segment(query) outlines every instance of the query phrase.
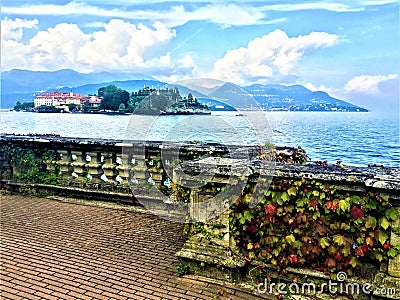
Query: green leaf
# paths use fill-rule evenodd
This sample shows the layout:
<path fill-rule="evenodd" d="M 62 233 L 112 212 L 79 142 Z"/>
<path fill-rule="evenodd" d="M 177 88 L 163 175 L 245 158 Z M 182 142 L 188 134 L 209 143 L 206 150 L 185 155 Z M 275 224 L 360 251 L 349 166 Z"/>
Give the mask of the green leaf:
<path fill-rule="evenodd" d="M 356 195 L 352 195 L 350 198 L 351 202 L 354 204 L 359 204 L 360 198 L 360 197 Z"/>
<path fill-rule="evenodd" d="M 321 200 L 324 199 L 325 199 L 325 193 L 323 192 L 321 192 L 319 196 Z"/>
<path fill-rule="evenodd" d="M 245 224 L 246 220 L 240 212 L 237 216 L 238 219 L 240 224 L 242 225 Z"/>
<path fill-rule="evenodd" d="M 297 193 L 297 189 L 296 188 L 292 186 L 292 187 L 287 190 L 288 195 L 293 195 L 294 197 Z"/>
<path fill-rule="evenodd" d="M 322 248 L 324 249 L 330 245 L 329 240 L 325 237 L 324 237 L 320 239 L 319 242 Z"/>
<path fill-rule="evenodd" d="M 394 257 L 398 255 L 396 254 L 398 254 L 396 250 L 392 248 L 390 248 L 387 253 L 387 255 L 390 257 Z"/>
<path fill-rule="evenodd" d="M 290 199 L 290 197 L 288 193 L 287 192 L 283 192 L 281 196 L 281 198 L 284 202 L 288 202 Z"/>
<path fill-rule="evenodd" d="M 291 234 L 285 237 L 286 241 L 290 244 L 293 244 L 295 242 L 295 238 L 293 234 Z"/>
<path fill-rule="evenodd" d="M 387 209 L 385 212 L 386 217 L 390 220 L 394 221 L 398 218 L 399 212 L 396 208 L 389 208 L 391 209 Z"/>
<path fill-rule="evenodd" d="M 299 207 L 304 207 L 305 203 L 304 205 L 304 200 L 300 198 L 299 197 L 296 201 L 296 206 Z"/>
<path fill-rule="evenodd" d="M 320 196 L 319 195 L 319 191 L 315 190 L 311 193 L 316 197 Z"/>
<path fill-rule="evenodd" d="M 383 245 L 387 239 L 388 237 L 386 233 L 384 231 L 380 230 L 379 229 L 378 238 L 379 242 Z"/>
<path fill-rule="evenodd" d="M 386 217 L 383 217 L 379 219 L 379 224 L 382 228 L 386 230 L 390 225 L 390 224 Z"/>
<path fill-rule="evenodd" d="M 333 240 L 336 244 L 340 246 L 344 244 L 344 237 L 341 235 L 336 235 L 333 239 Z"/>
<path fill-rule="evenodd" d="M 254 218 L 253 217 L 251 213 L 247 210 L 244 212 L 244 216 L 243 216 L 245 220 L 250 221 Z"/>
<path fill-rule="evenodd" d="M 321 216 L 320 211 L 315 211 L 312 215 L 312 219 L 315 220 L 316 220 Z"/>
<path fill-rule="evenodd" d="M 348 257 L 350 255 L 351 251 L 351 245 L 349 242 L 342 250 L 342 254 L 346 257 Z"/>
<path fill-rule="evenodd" d="M 358 262 L 357 258 L 353 256 L 350 260 L 349 263 L 354 269 L 357 265 L 358 263 Z"/>
<path fill-rule="evenodd" d="M 375 218 L 371 216 L 367 216 L 366 219 L 365 226 L 367 229 L 370 228 L 375 229 L 376 227 L 376 222 L 377 224 L 376 218 Z"/>
<path fill-rule="evenodd" d="M 339 201 L 339 209 L 343 211 L 344 212 L 349 211 L 350 209 L 350 204 L 347 200 L 343 200 L 343 199 Z"/>
<path fill-rule="evenodd" d="M 252 243 L 248 243 L 247 248 L 249 250 L 253 249 L 253 244 Z"/>
<path fill-rule="evenodd" d="M 382 254 L 378 253 L 375 255 L 375 257 L 378 261 L 382 261 L 383 259 L 383 258 Z"/>

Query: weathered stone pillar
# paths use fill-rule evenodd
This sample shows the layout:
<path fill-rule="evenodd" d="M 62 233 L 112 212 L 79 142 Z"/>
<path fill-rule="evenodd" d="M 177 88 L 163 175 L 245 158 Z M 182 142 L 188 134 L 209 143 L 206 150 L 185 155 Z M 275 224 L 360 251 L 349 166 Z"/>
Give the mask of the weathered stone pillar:
<path fill-rule="evenodd" d="M 227 174 L 219 169 L 219 160 L 215 160 L 211 158 L 200 166 L 205 168 L 206 172 L 209 170 L 213 174 L 205 174 L 201 169 L 197 170 L 206 178 L 213 177 L 213 185 L 210 187 L 191 188 L 189 211 L 190 215 L 193 221 L 201 221 L 201 231 L 189 237 L 182 249 L 178 251 L 176 255 L 187 262 L 195 269 L 197 274 L 229 281 L 235 281 L 240 273 L 240 268 L 244 267 L 245 262 L 237 253 L 236 245 L 231 237 L 229 226 L 229 207 L 232 194 L 222 192 L 222 187 L 229 182 L 230 167 Z M 248 175 L 247 169 L 239 166 L 233 167 L 234 161 L 228 160 L 225 165 L 230 166 L 242 175 Z M 241 194 L 241 190 L 240 183 L 237 190 L 235 184 L 230 192 Z M 181 176 L 185 177 L 180 170 L 174 174 L 182 174 Z M 174 178 L 178 183 L 180 178 Z M 197 171 L 194 167 L 193 171 Z M 200 267 L 206 265 L 207 267 Z"/>
<path fill-rule="evenodd" d="M 103 162 L 102 169 L 104 174 L 99 178 L 101 178 L 103 182 L 102 187 L 103 185 L 103 189 L 107 190 L 112 191 L 117 184 L 115 180 L 116 175 L 116 156 L 114 153 L 110 152 L 102 152 L 102 155 L 104 159 L 104 164 Z"/>
<path fill-rule="evenodd" d="M 55 174 L 56 172 L 57 159 L 53 160 L 53 156 L 52 158 L 51 156 L 46 159 L 43 159 L 44 164 L 45 162 L 47 172 L 50 174 Z M 56 151 L 55 154 L 57 155 Z"/>
<path fill-rule="evenodd" d="M 84 166 L 88 169 L 88 176 L 89 176 L 88 180 L 87 187 L 91 188 L 98 189 L 99 185 L 102 181 L 101 180 L 101 176 L 103 173 L 101 158 L 101 153 L 97 152 L 86 152 L 87 158 L 90 157 L 90 161 Z"/>
<path fill-rule="evenodd" d="M 146 182 L 147 178 L 146 174 L 147 168 L 146 163 L 143 156 L 137 155 L 133 155 L 132 158 L 135 162 L 134 166 L 133 167 L 134 176 L 137 181 L 138 184 L 143 184 Z"/>
<path fill-rule="evenodd" d="M 85 175 L 85 164 L 86 164 L 84 156 L 85 154 L 81 151 L 71 151 L 72 162 L 71 165 L 73 167 L 73 171 L 72 176 L 75 178 L 71 181 L 71 185 L 73 186 L 82 188 L 87 180 L 87 178 Z"/>
<path fill-rule="evenodd" d="M 240 273 L 238 269 L 245 265 L 245 261 L 235 253 L 235 245 L 231 243 L 231 239 L 229 229 L 229 213 L 226 211 L 218 216 L 213 218 L 202 224 L 203 232 L 197 233 L 189 237 L 181 250 L 175 254 L 182 259 L 192 267 L 198 275 L 220 279 L 220 280 L 235 281 Z M 199 218 L 202 219 L 205 217 L 204 213 L 212 213 L 203 210 L 202 202 L 210 198 L 210 194 L 206 194 L 199 189 L 192 189 L 190 197 L 190 215 L 195 219 Z"/>
<path fill-rule="evenodd" d="M 62 180 L 64 184 L 68 185 L 72 178 L 72 176 L 73 168 L 71 164 L 72 162 L 72 156 L 70 151 L 66 150 L 57 150 L 57 154 L 60 156 L 60 160 L 56 162 L 59 166 L 61 175 L 62 175 Z"/>
<path fill-rule="evenodd" d="M 120 164 L 115 167 L 118 172 L 117 180 L 119 184 L 118 184 L 117 188 L 119 192 L 129 192 L 129 181 L 128 183 L 129 177 L 129 167 L 130 169 L 129 162 L 129 154 L 123 153 L 120 155 L 121 159 Z"/>

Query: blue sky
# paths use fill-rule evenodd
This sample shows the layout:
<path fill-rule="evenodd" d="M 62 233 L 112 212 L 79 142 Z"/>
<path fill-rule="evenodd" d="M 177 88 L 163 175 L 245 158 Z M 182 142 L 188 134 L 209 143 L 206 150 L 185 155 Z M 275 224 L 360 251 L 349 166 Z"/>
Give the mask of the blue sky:
<path fill-rule="evenodd" d="M 225 80 L 244 85 L 259 83 L 301 84 L 313 90 L 323 90 L 334 96 L 368 108 L 398 110 L 400 57 L 399 1 L 394 0 L 302 1 L 160 1 L 110 0 L 52 1 L 2 0 L 2 71 L 13 69 L 54 70 L 69 68 L 82 72 L 104 71 L 142 73 L 167 82 L 196 77 L 205 77 Z"/>

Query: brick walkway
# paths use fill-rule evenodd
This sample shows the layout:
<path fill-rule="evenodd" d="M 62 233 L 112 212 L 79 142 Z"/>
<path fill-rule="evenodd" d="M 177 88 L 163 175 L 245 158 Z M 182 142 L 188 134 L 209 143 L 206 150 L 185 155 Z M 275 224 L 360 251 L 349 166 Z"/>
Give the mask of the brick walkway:
<path fill-rule="evenodd" d="M 258 299 L 256 296 L 231 286 L 224 286 L 194 277 L 188 278 L 177 278 L 176 273 L 177 259 L 174 254 L 183 245 L 185 238 L 182 234 L 182 225 L 164 220 L 150 214 L 122 209 L 113 209 L 97 206 L 63 202 L 40 198 L 1 194 L 1 244 L 0 251 L 1 273 L 0 299 Z"/>

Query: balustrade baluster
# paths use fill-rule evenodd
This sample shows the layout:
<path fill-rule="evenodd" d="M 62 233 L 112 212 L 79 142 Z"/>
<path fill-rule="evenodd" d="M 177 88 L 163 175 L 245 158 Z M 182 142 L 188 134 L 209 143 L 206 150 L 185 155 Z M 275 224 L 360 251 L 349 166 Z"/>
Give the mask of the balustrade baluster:
<path fill-rule="evenodd" d="M 73 167 L 73 171 L 72 175 L 76 178 L 72 180 L 71 185 L 77 187 L 83 187 L 87 181 L 85 166 L 84 152 L 80 151 L 71 151 L 71 155 L 73 158 L 73 163 L 72 161 L 71 165 Z"/>
<path fill-rule="evenodd" d="M 101 177 L 103 173 L 101 158 L 101 153 L 99 152 L 87 152 L 86 154 L 86 158 L 90 157 L 90 161 L 87 162 L 85 166 L 88 170 L 88 180 L 87 187 L 90 188 L 94 189 L 98 189 L 100 184 L 102 183 Z"/>
<path fill-rule="evenodd" d="M 71 164 L 72 162 L 72 156 L 70 151 L 66 150 L 57 150 L 57 154 L 59 155 L 60 159 L 61 160 L 57 161 L 57 165 L 59 166 L 60 171 L 59 171 L 62 177 L 62 181 L 65 185 L 69 184 L 72 178 L 72 176 L 73 168 Z"/>
<path fill-rule="evenodd" d="M 116 175 L 116 157 L 115 153 L 109 152 L 102 152 L 102 155 L 104 159 L 104 162 L 102 166 L 103 174 L 100 178 L 102 179 L 103 183 L 102 182 L 103 189 L 108 190 L 113 190 L 117 183 L 115 180 Z"/>

